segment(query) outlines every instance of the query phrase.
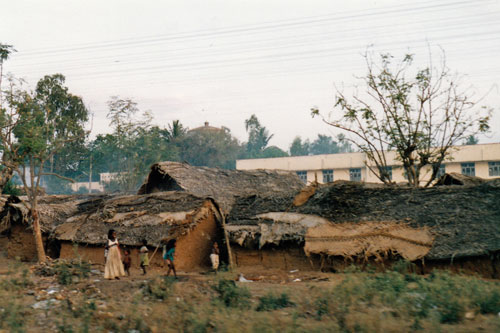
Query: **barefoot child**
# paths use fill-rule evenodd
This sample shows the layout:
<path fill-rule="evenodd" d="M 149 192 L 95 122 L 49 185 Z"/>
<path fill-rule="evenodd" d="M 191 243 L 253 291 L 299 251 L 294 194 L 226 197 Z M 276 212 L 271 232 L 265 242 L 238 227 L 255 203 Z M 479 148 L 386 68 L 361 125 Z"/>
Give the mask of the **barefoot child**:
<path fill-rule="evenodd" d="M 125 249 L 124 252 L 123 263 L 124 269 L 128 277 L 129 275 L 130 277 L 131 258 L 130 255 L 130 251 L 127 249 Z"/>
<path fill-rule="evenodd" d="M 170 276 L 169 275 L 172 270 L 176 279 L 177 277 L 174 262 L 174 255 L 175 251 L 176 241 L 175 239 L 172 239 L 167 242 L 164 256 L 163 258 L 168 266 L 169 270 L 168 268 L 167 276 Z"/>
<path fill-rule="evenodd" d="M 143 239 L 142 244 L 143 242 L 143 246 L 140 249 L 140 266 L 143 271 L 143 275 L 146 275 L 147 273 L 146 269 L 149 264 L 149 260 L 147 244 L 147 240 L 145 239 Z"/>

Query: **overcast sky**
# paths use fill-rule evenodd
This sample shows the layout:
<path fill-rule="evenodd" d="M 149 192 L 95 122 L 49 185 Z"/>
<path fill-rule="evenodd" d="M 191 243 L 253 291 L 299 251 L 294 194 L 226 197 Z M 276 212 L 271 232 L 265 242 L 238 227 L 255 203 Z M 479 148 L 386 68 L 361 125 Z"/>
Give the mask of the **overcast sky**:
<path fill-rule="evenodd" d="M 490 92 L 483 102 L 495 108 L 491 134 L 480 138 L 481 143 L 500 141 L 500 87 L 500 0 L 373 1 L 369 0 L 334 1 L 212 0 L 197 1 L 67 0 L 3 0 L 0 9 L 0 43 L 13 44 L 17 51 L 5 64 L 4 70 L 25 79 L 33 86 L 45 74 L 64 73 L 70 92 L 80 95 L 94 114 L 93 134 L 109 132 L 106 101 L 114 95 L 135 100 L 141 110 L 151 110 L 155 123 L 163 127 L 176 118 L 190 128 L 201 126 L 205 120 L 214 126 L 227 126 L 240 141 L 246 140 L 244 120 L 255 114 L 274 136 L 271 143 L 287 150 L 295 135 L 314 140 L 318 133 L 333 135 L 339 133 L 310 116 L 310 107 L 318 107 L 326 112 L 332 109 L 334 98 L 334 84 L 348 90 L 357 82 L 355 77 L 365 74 L 364 60 L 361 56 L 370 44 L 375 52 L 389 52 L 399 57 L 411 51 L 422 63 L 428 59 L 429 44 L 434 53 L 440 47 L 445 50 L 448 67 L 466 75 L 465 85 L 472 85 L 478 97 Z"/>

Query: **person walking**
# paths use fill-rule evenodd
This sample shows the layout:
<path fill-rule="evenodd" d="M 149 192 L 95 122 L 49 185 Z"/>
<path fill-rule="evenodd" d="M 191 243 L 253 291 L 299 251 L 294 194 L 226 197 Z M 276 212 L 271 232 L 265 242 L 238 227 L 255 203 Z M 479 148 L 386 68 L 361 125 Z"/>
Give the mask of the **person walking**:
<path fill-rule="evenodd" d="M 107 253 L 105 269 L 104 276 L 105 279 L 118 279 L 122 276 L 125 276 L 124 268 L 122 263 L 118 239 L 117 240 L 116 230 L 110 229 L 108 233 L 107 245 L 106 246 Z"/>
<path fill-rule="evenodd" d="M 170 239 L 167 243 L 165 248 L 165 252 L 163 258 L 168 267 L 168 271 L 166 276 L 169 276 L 170 272 L 173 271 L 174 277 L 177 278 L 174 262 L 174 257 L 176 245 L 176 239 Z"/>

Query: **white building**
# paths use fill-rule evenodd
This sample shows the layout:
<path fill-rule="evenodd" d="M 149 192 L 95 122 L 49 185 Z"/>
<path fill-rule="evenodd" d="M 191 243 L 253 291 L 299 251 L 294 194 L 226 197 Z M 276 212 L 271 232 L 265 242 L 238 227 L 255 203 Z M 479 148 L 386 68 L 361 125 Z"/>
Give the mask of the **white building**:
<path fill-rule="evenodd" d="M 277 169 L 295 171 L 305 183 L 316 181 L 320 183 L 330 182 L 336 180 L 345 180 L 371 182 L 381 182 L 377 177 L 366 165 L 372 165 L 364 153 L 349 153 L 303 156 L 257 159 L 236 160 L 236 170 L 266 169 L 273 170 Z M 457 146 L 452 149 L 451 159 L 447 160 L 441 165 L 440 174 L 455 172 L 487 179 L 491 178 L 500 177 L 500 143 Z M 401 163 L 396 160 L 396 155 L 394 151 L 388 151 L 386 155 L 388 163 L 388 170 L 394 182 L 406 182 L 405 173 Z M 424 167 L 421 172 L 423 182 L 430 177 L 431 173 L 430 167 Z"/>
<path fill-rule="evenodd" d="M 81 188 L 85 188 L 89 193 L 92 191 L 104 192 L 105 188 L 105 185 L 110 183 L 113 180 L 117 178 L 120 174 L 121 173 L 111 173 L 107 172 L 109 173 L 100 173 L 100 181 L 98 182 L 76 182 L 71 184 L 71 187 L 72 191 L 76 192 L 80 190 Z"/>

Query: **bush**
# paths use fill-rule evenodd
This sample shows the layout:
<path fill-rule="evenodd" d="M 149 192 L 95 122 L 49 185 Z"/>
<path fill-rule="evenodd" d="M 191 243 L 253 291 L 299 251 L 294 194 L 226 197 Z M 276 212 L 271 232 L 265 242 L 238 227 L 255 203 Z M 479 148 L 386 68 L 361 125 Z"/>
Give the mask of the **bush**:
<path fill-rule="evenodd" d="M 222 301 L 226 307 L 248 308 L 249 306 L 250 293 L 247 289 L 242 287 L 238 287 L 234 281 L 222 279 L 218 281 L 218 284 L 212 287 L 218 294 L 218 299 Z"/>
<path fill-rule="evenodd" d="M 259 304 L 256 309 L 256 311 L 266 311 L 279 309 L 288 307 L 295 306 L 295 304 L 289 298 L 288 294 L 283 293 L 279 296 L 274 296 L 273 294 L 269 294 L 265 296 L 259 298 Z"/>
<path fill-rule="evenodd" d="M 170 277 L 164 276 L 166 277 L 159 277 L 149 281 L 147 283 L 144 287 L 143 290 L 144 295 L 151 296 L 156 299 L 161 300 L 165 300 L 172 294 L 174 287 L 174 279 Z"/>
<path fill-rule="evenodd" d="M 481 314 L 486 314 L 490 313 L 495 314 L 500 313 L 500 292 L 499 290 L 495 290 L 495 291 L 491 293 L 485 292 L 480 296 L 483 296 L 479 299 L 478 303 L 480 310 Z"/>
<path fill-rule="evenodd" d="M 323 316 L 329 314 L 329 302 L 330 304 L 328 297 L 324 296 L 321 296 L 316 300 L 314 304 L 316 309 L 316 319 L 321 320 Z"/>

